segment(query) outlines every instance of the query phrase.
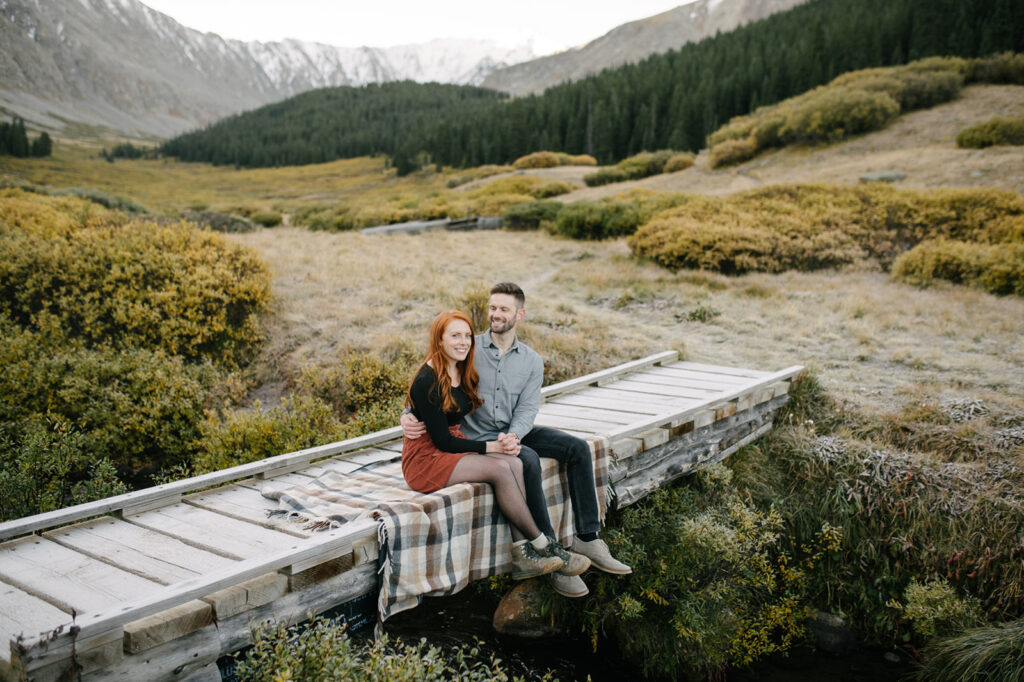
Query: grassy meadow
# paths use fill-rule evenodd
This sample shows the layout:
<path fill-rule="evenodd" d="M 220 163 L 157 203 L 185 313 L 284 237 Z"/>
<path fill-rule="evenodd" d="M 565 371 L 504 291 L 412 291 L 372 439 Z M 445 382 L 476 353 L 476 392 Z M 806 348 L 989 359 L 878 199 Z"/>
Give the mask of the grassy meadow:
<path fill-rule="evenodd" d="M 528 313 L 520 335 L 546 359 L 545 380 L 554 382 L 670 348 L 695 361 L 765 370 L 803 364 L 811 375 L 773 433 L 711 474 L 626 513 L 607 538 L 639 568 L 633 578 L 616 583 L 598 579 L 587 602 L 562 603 L 553 613 L 595 637 L 605 632 L 649 672 L 672 675 L 683 669 L 711 675 L 786 648 L 802 638 L 811 607 L 844 613 L 864 639 L 911 648 L 944 635 L 990 636 L 972 627 L 1011 620 L 1024 613 L 1024 573 L 1021 569 L 1024 471 L 1024 296 L 995 294 L 944 273 L 953 266 L 983 270 L 1021 245 L 1020 178 L 993 176 L 991 193 L 980 176 L 969 179 L 976 191 L 945 189 L 956 167 L 910 191 L 878 186 L 858 188 L 849 173 L 833 185 L 766 188 L 731 197 L 737 170 L 709 170 L 705 162 L 658 178 L 703 177 L 688 195 L 623 182 L 601 187 L 603 199 L 580 188 L 591 167 L 427 169 L 399 178 L 384 158 L 361 158 L 310 166 L 249 170 L 163 160 L 102 160 L 96 148 L 58 141 L 52 158 L 27 160 L 0 158 L 1 287 L 5 293 L 0 324 L 6 373 L 0 412 L 0 513 L 5 519 L 108 494 L 136 485 L 197 473 L 390 426 L 396 422 L 404 386 L 424 349 L 426 330 L 437 311 L 458 306 L 481 320 L 490 283 L 513 279 L 526 289 Z M 774 221 L 813 246 L 853 255 L 825 264 L 778 266 L 778 252 L 738 275 L 683 267 L 663 255 L 696 234 L 719 232 L 770 243 Z M 363 235 L 354 227 L 403 219 L 486 214 L 550 197 L 596 199 L 590 205 L 560 209 L 583 240 L 562 236 L 557 219 L 527 231 L 433 232 L 416 235 Z M 285 224 L 220 235 L 179 221 L 189 211 L 247 215 L 278 213 Z M 1007 159 L 1006 147 L 956 150 L 954 131 L 940 142 L 969 167 Z M 584 238 L 618 233 L 592 227 L 615 211 L 644 225 L 632 237 Z M 148 208 L 148 215 L 128 214 L 58 190 L 120 198 Z M 673 583 L 718 556 L 726 583 Z M 916 272 L 937 276 L 894 278 L 889 269 L 898 250 L 917 255 Z M 842 166 L 845 146 L 800 151 L 817 166 Z M 869 151 L 901 129 L 899 123 L 845 143 Z M 687 655 L 650 662 L 670 631 Z M 741 620 L 710 621 L 727 593 Z M 721 590 L 740 572 L 756 582 L 745 595 Z M 643 543 L 672 543 L 684 536 L 695 544 L 652 555 Z M 774 158 L 797 168 L 793 150 L 765 153 L 767 169 Z M 926 242 L 940 227 L 961 242 Z M 117 448 L 122 428 L 133 449 Z M 1007 277 L 1019 276 L 1020 263 L 1009 262 Z M 819 198 L 801 205 L 789 193 Z"/>

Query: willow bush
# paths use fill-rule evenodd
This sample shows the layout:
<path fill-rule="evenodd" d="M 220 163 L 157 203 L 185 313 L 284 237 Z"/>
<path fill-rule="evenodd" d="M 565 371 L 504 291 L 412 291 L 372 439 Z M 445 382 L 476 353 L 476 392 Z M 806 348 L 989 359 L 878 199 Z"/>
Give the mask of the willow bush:
<path fill-rule="evenodd" d="M 900 278 L 922 284 L 938 277 L 972 283 L 998 293 L 1016 292 L 1020 269 L 1017 251 L 1024 242 L 1024 200 L 1014 193 L 976 189 L 924 191 L 902 190 L 877 183 L 854 187 L 795 185 L 770 187 L 725 198 L 688 196 L 679 198 L 675 207 L 656 214 L 627 240 L 634 253 L 672 269 L 701 268 L 732 274 L 818 269 L 868 264 L 894 270 Z M 941 240 L 963 242 L 967 246 L 957 251 Z M 920 244 L 920 252 L 909 251 Z"/>
<path fill-rule="evenodd" d="M 883 128 L 901 114 L 933 106 L 957 98 L 965 82 L 1024 83 L 1024 55 L 1006 54 L 978 59 L 966 59 L 955 57 L 932 57 L 898 66 L 864 69 L 843 74 L 827 84 L 781 102 L 759 108 L 750 114 L 736 117 L 708 136 L 709 161 L 712 168 L 743 162 L 768 149 L 792 145 L 830 143 Z"/>
<path fill-rule="evenodd" d="M 999 145 L 1019 146 L 1024 145 L 1024 118 L 1002 118 L 996 117 L 987 121 L 970 126 L 960 131 L 955 139 L 958 147 L 976 149 Z"/>
<path fill-rule="evenodd" d="M 783 521 L 783 549 L 805 545 L 816 538 L 823 524 L 842 529 L 843 541 L 836 554 L 827 555 L 806 572 L 810 599 L 817 608 L 846 614 L 865 637 L 884 644 L 912 639 L 912 621 L 958 627 L 968 626 L 973 618 L 969 602 L 976 602 L 987 620 L 996 621 L 1019 617 L 1024 611 L 1024 548 L 1020 543 L 1020 528 L 1024 526 L 1024 498 L 1019 494 L 1024 477 L 1013 448 L 992 447 L 986 457 L 950 461 L 940 436 L 915 441 L 916 451 L 897 448 L 905 429 L 917 430 L 917 407 L 893 419 L 852 411 L 831 401 L 813 377 L 805 377 L 794 386 L 791 403 L 776 418 L 776 428 L 756 445 L 744 448 L 731 459 L 737 488 L 756 506 L 771 506 Z M 948 586 L 945 597 L 932 587 L 930 593 L 914 594 L 913 584 L 933 585 L 938 581 Z M 935 610 L 943 601 L 967 604 L 959 615 Z M 978 412 L 959 416 L 961 427 L 989 419 Z M 948 440 L 959 439 L 962 428 L 943 432 Z M 990 437 L 998 439 L 997 430 L 989 429 Z"/>
<path fill-rule="evenodd" d="M 652 496 L 623 511 L 606 538 L 614 554 L 634 568 L 630 576 L 610 576 L 598 573 L 589 596 L 578 600 L 557 600 L 551 605 L 557 615 L 576 623 L 597 642 L 600 633 L 610 634 L 628 658 L 640 666 L 645 675 L 668 678 L 714 679 L 730 668 L 746 666 L 766 656 L 786 651 L 804 636 L 804 622 L 810 614 L 804 597 L 806 569 L 825 554 L 837 552 L 842 539 L 837 529 L 821 526 L 817 537 L 797 551 L 785 548 L 783 518 L 767 507 L 759 509 L 745 502 L 731 483 L 731 471 L 721 464 L 698 474 L 692 483 L 658 490 Z"/>
<path fill-rule="evenodd" d="M 95 205 L 79 199 L 28 196 L 14 189 L 0 194 L 0 313 L 24 328 L 42 329 L 90 344 L 119 348 L 146 347 L 193 361 L 209 360 L 229 367 L 246 363 L 262 337 L 259 317 L 269 304 L 269 272 L 252 252 L 227 242 L 221 237 L 183 223 L 160 224 L 95 209 Z"/>
<path fill-rule="evenodd" d="M 683 169 L 686 160 L 694 160 L 695 156 L 686 152 L 678 152 L 671 150 L 660 150 L 653 152 L 644 151 L 624 159 L 613 166 L 602 168 L 595 172 L 584 176 L 584 182 L 590 187 L 629 180 L 633 180 L 673 171 L 666 170 L 670 161 L 674 170 Z"/>

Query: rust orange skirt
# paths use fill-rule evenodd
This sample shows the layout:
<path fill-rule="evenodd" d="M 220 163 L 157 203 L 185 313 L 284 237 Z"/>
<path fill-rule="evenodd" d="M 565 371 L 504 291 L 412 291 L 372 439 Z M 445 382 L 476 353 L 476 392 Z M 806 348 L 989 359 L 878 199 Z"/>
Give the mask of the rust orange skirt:
<path fill-rule="evenodd" d="M 403 438 L 403 447 L 401 461 L 403 475 L 407 483 L 413 490 L 426 493 L 436 491 L 446 485 L 458 461 L 465 455 L 475 453 L 450 453 L 439 450 L 427 434 L 415 439 Z M 454 436 L 465 439 L 460 425 L 449 426 L 450 433 Z"/>

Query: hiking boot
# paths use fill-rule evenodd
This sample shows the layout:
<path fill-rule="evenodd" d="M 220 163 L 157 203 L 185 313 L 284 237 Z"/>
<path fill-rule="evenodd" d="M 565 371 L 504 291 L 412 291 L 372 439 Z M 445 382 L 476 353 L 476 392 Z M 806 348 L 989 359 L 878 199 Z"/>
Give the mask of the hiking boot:
<path fill-rule="evenodd" d="M 519 544 L 513 544 L 511 550 L 512 560 L 515 570 L 509 574 L 512 579 L 519 580 L 552 573 L 562 568 L 563 562 L 560 558 L 539 554 L 532 544 L 526 542 Z"/>
<path fill-rule="evenodd" d="M 572 547 L 573 551 L 589 558 L 593 567 L 606 572 L 619 575 L 631 574 L 633 569 L 612 557 L 609 549 L 603 540 L 597 539 L 588 542 L 575 537 Z"/>
<path fill-rule="evenodd" d="M 545 549 L 540 551 L 540 554 L 559 558 L 564 563 L 563 567 L 558 570 L 558 573 L 567 576 L 577 576 L 581 574 L 589 568 L 591 564 L 591 560 L 585 556 L 568 550 L 562 545 L 554 540 L 549 540 L 549 544 Z"/>
<path fill-rule="evenodd" d="M 589 593 L 589 589 L 583 580 L 578 575 L 574 576 L 564 575 L 560 572 L 555 572 L 548 575 L 551 587 L 559 594 L 570 598 L 577 598 L 585 596 Z"/>

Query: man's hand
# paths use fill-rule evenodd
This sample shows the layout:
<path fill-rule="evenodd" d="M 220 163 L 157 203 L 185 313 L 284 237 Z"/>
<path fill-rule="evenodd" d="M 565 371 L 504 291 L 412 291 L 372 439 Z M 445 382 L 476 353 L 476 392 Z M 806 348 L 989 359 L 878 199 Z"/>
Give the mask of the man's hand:
<path fill-rule="evenodd" d="M 517 435 L 513 433 L 498 433 L 498 441 L 502 446 L 504 450 L 504 454 L 512 456 L 518 456 L 521 450 L 521 446 Z"/>
<path fill-rule="evenodd" d="M 417 419 L 410 411 L 402 414 L 400 421 L 405 438 L 412 440 L 419 438 L 427 431 L 422 422 Z"/>

